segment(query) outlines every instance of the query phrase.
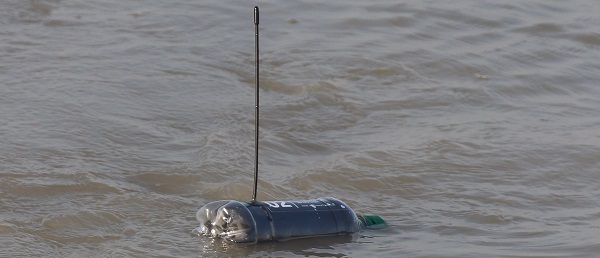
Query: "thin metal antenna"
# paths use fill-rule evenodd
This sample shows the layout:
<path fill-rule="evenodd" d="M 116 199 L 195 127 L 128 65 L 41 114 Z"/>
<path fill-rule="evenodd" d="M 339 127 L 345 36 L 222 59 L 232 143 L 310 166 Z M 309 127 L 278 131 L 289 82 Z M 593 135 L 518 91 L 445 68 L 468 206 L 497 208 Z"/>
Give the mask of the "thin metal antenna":
<path fill-rule="evenodd" d="M 259 134 L 259 25 L 259 9 L 256 5 L 254 8 L 255 40 L 255 54 L 256 58 L 255 65 L 255 86 L 256 90 L 255 95 L 255 156 L 254 179 L 254 184 L 252 200 L 256 201 L 257 192 L 258 176 L 258 168 Z"/>

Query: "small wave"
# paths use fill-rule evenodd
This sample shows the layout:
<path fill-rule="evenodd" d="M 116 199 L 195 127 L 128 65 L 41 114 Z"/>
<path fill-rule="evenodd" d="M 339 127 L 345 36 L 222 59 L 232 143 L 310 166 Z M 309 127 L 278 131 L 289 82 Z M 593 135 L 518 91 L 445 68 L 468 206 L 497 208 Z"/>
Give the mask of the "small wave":
<path fill-rule="evenodd" d="M 7 3 L 3 3 L 3 8 L 5 13 L 4 17 L 8 17 L 9 20 L 13 22 L 28 23 L 37 23 L 42 22 L 48 17 L 50 17 L 58 2 L 57 0 L 27 0 L 25 1 L 12 1 L 14 2 L 18 2 L 18 4 L 9 2 Z"/>
<path fill-rule="evenodd" d="M 42 219 L 42 226 L 50 230 L 75 229 L 92 229 L 113 224 L 120 224 L 124 221 L 118 216 L 109 212 L 98 211 L 82 210 L 84 211 L 79 211 L 74 214 L 50 215 Z"/>
<path fill-rule="evenodd" d="M 600 33 L 579 33 L 572 36 L 572 39 L 578 42 L 582 43 L 586 45 L 600 46 Z"/>

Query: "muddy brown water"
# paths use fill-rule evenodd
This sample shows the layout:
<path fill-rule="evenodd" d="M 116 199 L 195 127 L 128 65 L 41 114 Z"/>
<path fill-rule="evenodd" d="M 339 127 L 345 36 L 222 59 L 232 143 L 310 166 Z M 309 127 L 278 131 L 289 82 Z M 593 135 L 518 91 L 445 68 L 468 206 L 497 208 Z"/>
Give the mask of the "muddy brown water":
<path fill-rule="evenodd" d="M 525 257 L 585 257 L 600 254 L 600 63 L 600 4 L 591 0 L 569 1 L 344 1 L 322 2 L 312 1 L 130 1 L 1 0 L 0 17 L 0 257 Z M 312 239 L 244 246 L 191 235 L 198 207 L 211 201 L 225 199 L 249 200 L 252 192 L 254 117 L 254 70 L 253 5 L 261 7 L 261 142 L 259 200 L 293 200 L 332 196 L 342 199 L 358 212 L 380 214 L 391 225 L 385 230 L 365 231 L 350 237 Z"/>

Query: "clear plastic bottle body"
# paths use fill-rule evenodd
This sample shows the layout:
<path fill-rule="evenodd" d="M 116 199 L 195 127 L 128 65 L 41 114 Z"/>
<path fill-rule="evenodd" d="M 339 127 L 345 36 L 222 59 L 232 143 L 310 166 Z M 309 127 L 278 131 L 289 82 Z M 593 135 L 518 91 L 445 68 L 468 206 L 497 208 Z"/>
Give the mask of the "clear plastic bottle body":
<path fill-rule="evenodd" d="M 204 206 L 197 212 L 196 216 L 201 225 L 192 232 L 196 234 L 222 238 L 229 241 L 244 243 L 251 243 L 267 241 L 277 241 L 307 237 L 329 235 L 342 235 L 351 234 L 359 231 L 361 227 L 361 221 L 350 207 L 336 198 L 327 197 L 318 199 L 299 201 L 240 202 L 231 200 L 212 202 Z"/>

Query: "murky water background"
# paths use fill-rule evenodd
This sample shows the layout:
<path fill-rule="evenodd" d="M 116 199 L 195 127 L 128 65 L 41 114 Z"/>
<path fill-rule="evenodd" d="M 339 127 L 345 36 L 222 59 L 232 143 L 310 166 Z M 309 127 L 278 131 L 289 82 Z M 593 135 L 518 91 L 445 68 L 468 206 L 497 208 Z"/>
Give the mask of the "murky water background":
<path fill-rule="evenodd" d="M 287 1 L 168 1 L 0 0 L 0 257 L 226 257 L 230 256 L 307 257 L 449 257 L 594 256 L 600 253 L 600 62 L 600 3 L 592 0 L 568 1 L 529 0 L 525 1 Z M 223 199 L 249 200 L 252 193 L 254 105 L 254 48 L 252 10 L 255 4 L 261 8 L 261 182 L 258 195 L 261 200 L 307 199 L 330 195 L 344 200 L 360 213 L 380 214 L 391 224 L 386 230 L 364 232 L 352 238 L 307 239 L 280 243 L 243 246 L 192 236 L 197 208 L 208 202 Z"/>

